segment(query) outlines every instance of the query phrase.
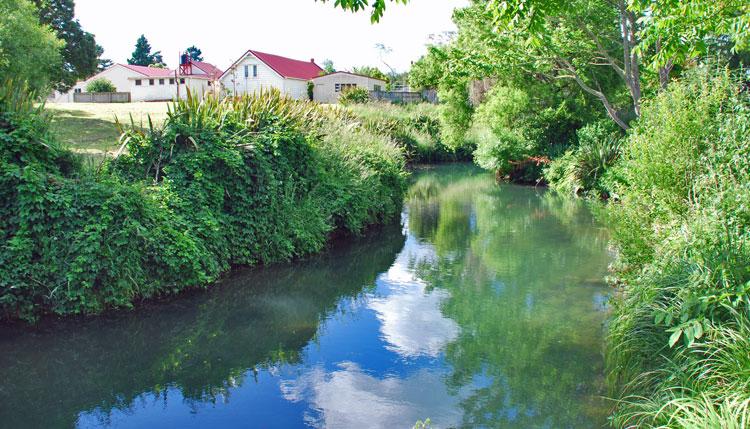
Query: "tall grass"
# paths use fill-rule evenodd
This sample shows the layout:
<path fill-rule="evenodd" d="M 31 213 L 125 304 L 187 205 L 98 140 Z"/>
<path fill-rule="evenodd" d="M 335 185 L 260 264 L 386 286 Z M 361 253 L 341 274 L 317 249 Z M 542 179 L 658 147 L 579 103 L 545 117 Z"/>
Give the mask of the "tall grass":
<path fill-rule="evenodd" d="M 701 67 L 644 105 L 643 114 L 625 143 L 621 161 L 614 169 L 618 179 L 613 188 L 621 199 L 607 211 L 621 255 L 617 273 L 620 285 L 609 330 L 608 367 L 613 396 L 619 398 L 613 420 L 616 427 L 747 427 L 750 388 L 750 98 L 742 83 L 725 71 Z"/>
<path fill-rule="evenodd" d="M 445 130 L 440 119 L 441 106 L 425 103 L 398 105 L 387 103 L 350 104 L 345 111 L 350 114 L 352 119 L 360 124 L 365 129 L 373 133 L 390 138 L 403 148 L 409 161 L 419 163 L 462 161 L 471 161 L 474 145 L 468 140 L 454 146 L 447 145 L 445 141 Z"/>

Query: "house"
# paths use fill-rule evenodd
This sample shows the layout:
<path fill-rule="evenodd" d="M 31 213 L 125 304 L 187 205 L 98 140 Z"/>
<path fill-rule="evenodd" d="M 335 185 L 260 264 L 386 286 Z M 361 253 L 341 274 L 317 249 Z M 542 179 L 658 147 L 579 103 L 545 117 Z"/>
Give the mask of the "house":
<path fill-rule="evenodd" d="M 223 73 L 219 79 L 225 93 L 232 95 L 254 94 L 264 89 L 276 88 L 283 94 L 295 99 L 308 99 L 308 82 L 314 78 L 324 73 L 323 69 L 315 63 L 314 59 L 307 61 L 298 60 L 252 50 L 248 50 Z"/>
<path fill-rule="evenodd" d="M 385 89 L 386 85 L 386 81 L 368 76 L 342 71 L 338 71 L 313 78 L 314 87 L 313 91 L 314 95 L 313 99 L 321 103 L 336 103 L 342 92 L 348 88 L 365 88 L 369 91 L 381 91 Z"/>
<path fill-rule="evenodd" d="M 49 101 L 56 102 L 75 102 L 75 93 L 86 92 L 87 83 L 102 78 L 112 81 L 118 92 L 125 92 L 130 93 L 130 100 L 134 102 L 139 101 L 155 101 L 172 100 L 178 97 L 185 98 L 188 88 L 191 93 L 201 95 L 211 91 L 222 71 L 208 63 L 189 60 L 187 64 L 181 64 L 179 70 L 175 70 L 126 64 L 116 64 L 84 81 L 80 81 L 69 91 L 65 93 L 55 93 Z"/>

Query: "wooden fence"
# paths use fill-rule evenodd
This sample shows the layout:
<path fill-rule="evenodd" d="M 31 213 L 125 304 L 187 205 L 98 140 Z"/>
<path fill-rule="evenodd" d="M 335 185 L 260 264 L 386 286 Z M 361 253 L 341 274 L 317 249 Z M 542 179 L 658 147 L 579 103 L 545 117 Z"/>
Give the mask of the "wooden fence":
<path fill-rule="evenodd" d="M 131 101 L 131 96 L 130 92 L 111 92 L 93 93 L 84 92 L 80 93 L 74 93 L 74 102 L 79 103 L 127 103 Z"/>
<path fill-rule="evenodd" d="M 371 91 L 370 94 L 372 99 L 379 101 L 388 101 L 394 103 L 415 103 L 422 102 L 437 103 L 437 97 L 434 90 L 426 90 L 421 92 L 384 91 Z"/>

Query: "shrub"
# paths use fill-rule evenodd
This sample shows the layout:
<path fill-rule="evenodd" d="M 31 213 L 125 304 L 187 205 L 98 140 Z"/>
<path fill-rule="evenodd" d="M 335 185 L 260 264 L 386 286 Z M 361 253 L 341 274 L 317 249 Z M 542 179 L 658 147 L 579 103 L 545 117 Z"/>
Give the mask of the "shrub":
<path fill-rule="evenodd" d="M 604 120 L 585 126 L 577 131 L 578 146 L 566 151 L 564 155 L 551 161 L 544 172 L 545 180 L 558 192 L 570 194 L 578 194 L 582 192 L 591 192 L 597 196 L 608 196 L 608 189 L 614 185 L 608 182 L 610 171 L 619 157 L 620 153 L 622 134 L 610 120 Z"/>
<path fill-rule="evenodd" d="M 115 85 L 109 80 L 105 78 L 99 78 L 94 80 L 93 80 L 86 85 L 86 91 L 92 93 L 118 92 Z"/>
<path fill-rule="evenodd" d="M 440 119 L 443 143 L 449 147 L 456 148 L 463 147 L 467 139 L 467 133 L 471 126 L 472 120 L 473 109 L 469 101 L 468 86 L 460 84 L 452 87 L 440 87 L 437 97 L 441 100 Z"/>
<path fill-rule="evenodd" d="M 193 98 L 173 104 L 163 126 L 143 131 L 135 126 L 122 136 L 127 150 L 97 173 L 84 171 L 48 132 L 46 115 L 19 92 L 7 88 L 1 92 L 0 147 L 0 236 L 4 244 L 0 251 L 0 313 L 3 317 L 32 319 L 45 312 L 60 314 L 90 314 L 114 307 L 128 307 L 140 299 L 177 292 L 189 287 L 207 286 L 232 265 L 265 263 L 295 257 L 322 249 L 332 232 L 358 233 L 371 224 L 388 220 L 398 213 L 405 185 L 404 160 L 401 151 L 386 139 L 352 127 L 343 116 L 309 103 L 290 100 L 272 92 L 249 98 L 200 100 Z"/>
<path fill-rule="evenodd" d="M 526 92 L 520 89 L 501 85 L 497 85 L 489 91 L 484 102 L 477 108 L 473 133 L 477 141 L 476 159 L 479 165 L 486 169 L 494 171 L 501 177 L 520 182 L 537 182 L 541 180 L 542 167 L 549 162 L 550 158 L 556 156 L 575 141 L 575 132 L 580 126 L 580 122 L 568 108 L 566 103 L 561 103 L 555 107 L 545 107 L 545 102 L 533 98 Z"/>
<path fill-rule="evenodd" d="M 369 92 L 366 88 L 356 87 L 344 89 L 341 94 L 338 101 L 343 105 L 368 103 L 370 100 L 370 96 Z"/>
<path fill-rule="evenodd" d="M 683 80 L 644 104 L 640 119 L 625 142 L 621 161 L 615 169 L 621 181 L 613 187 L 621 199 L 607 212 L 620 253 L 618 279 L 623 286 L 614 303 L 614 316 L 610 325 L 608 358 L 609 376 L 617 396 L 622 398 L 614 415 L 617 426 L 740 427 L 747 422 L 750 397 L 750 345 L 747 341 L 750 306 L 750 159 L 750 96 L 729 74 L 697 68 Z"/>
<path fill-rule="evenodd" d="M 423 162 L 467 161 L 472 159 L 473 146 L 467 141 L 458 147 L 448 147 L 443 141 L 443 131 L 442 124 L 439 118 L 441 106 L 425 103 L 419 104 L 396 105 L 389 103 L 369 103 L 349 106 L 348 110 L 359 123 L 368 131 L 388 138 L 394 141 L 398 146 L 402 147 L 409 161 L 418 163 Z"/>

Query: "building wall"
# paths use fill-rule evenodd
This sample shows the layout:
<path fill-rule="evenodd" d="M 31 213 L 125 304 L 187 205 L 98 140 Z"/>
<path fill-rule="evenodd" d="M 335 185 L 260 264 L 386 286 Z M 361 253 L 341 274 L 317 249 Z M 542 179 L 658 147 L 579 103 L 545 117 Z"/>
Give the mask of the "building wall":
<path fill-rule="evenodd" d="M 105 78 L 109 80 L 116 86 L 118 92 L 131 92 L 131 102 L 146 101 L 155 101 L 174 100 L 177 95 L 177 82 L 170 84 L 169 77 L 159 78 L 150 78 L 121 65 L 115 65 L 85 81 L 79 82 L 67 93 L 55 93 L 49 101 L 62 103 L 73 102 L 73 94 L 77 88 L 84 92 L 87 84 L 94 79 Z M 186 88 L 190 88 L 191 93 L 201 97 L 211 90 L 207 79 L 192 79 L 185 76 L 185 84 L 180 85 L 180 98 L 186 98 L 187 93 Z M 141 85 L 136 85 L 136 80 L 141 80 Z M 154 79 L 154 85 L 150 85 L 150 79 Z M 164 83 L 160 85 L 160 79 L 163 79 Z"/>
<path fill-rule="evenodd" d="M 86 87 L 89 82 L 101 78 L 109 79 L 115 86 L 118 92 L 130 92 L 132 83 L 129 78 L 142 75 L 121 65 L 117 64 L 84 81 L 77 82 L 67 93 L 55 93 L 49 101 L 62 103 L 73 102 L 73 94 L 77 88 L 82 92 L 86 92 Z"/>
<path fill-rule="evenodd" d="M 264 63 L 251 54 L 249 54 L 227 71 L 221 80 L 221 84 L 226 94 L 233 95 L 238 95 L 259 93 L 263 89 L 277 88 L 284 93 L 285 79 Z M 253 77 L 252 65 L 257 66 L 257 76 Z M 249 77 L 245 77 L 244 68 L 247 64 L 248 68 Z"/>
<path fill-rule="evenodd" d="M 377 79 L 348 73 L 334 73 L 322 76 L 313 79 L 314 85 L 314 100 L 321 103 L 337 103 L 342 90 L 336 91 L 336 84 L 341 85 L 352 84 L 358 87 L 365 88 L 370 91 L 374 91 L 376 86 L 380 86 L 380 90 L 385 90 L 386 83 Z"/>
<path fill-rule="evenodd" d="M 170 84 L 170 78 L 151 78 L 139 76 L 140 77 L 130 79 L 131 85 L 130 89 L 132 101 L 157 101 L 172 100 L 177 97 L 177 80 L 174 84 Z M 202 97 L 209 90 L 208 81 L 204 79 L 192 79 L 188 77 L 184 77 L 186 83 L 180 85 L 180 98 L 184 99 L 187 95 L 187 88 L 189 88 L 192 95 Z M 137 79 L 141 79 L 141 86 L 135 84 Z M 154 85 L 150 85 L 150 79 L 153 79 Z M 164 84 L 160 84 L 160 79 L 163 79 Z"/>

